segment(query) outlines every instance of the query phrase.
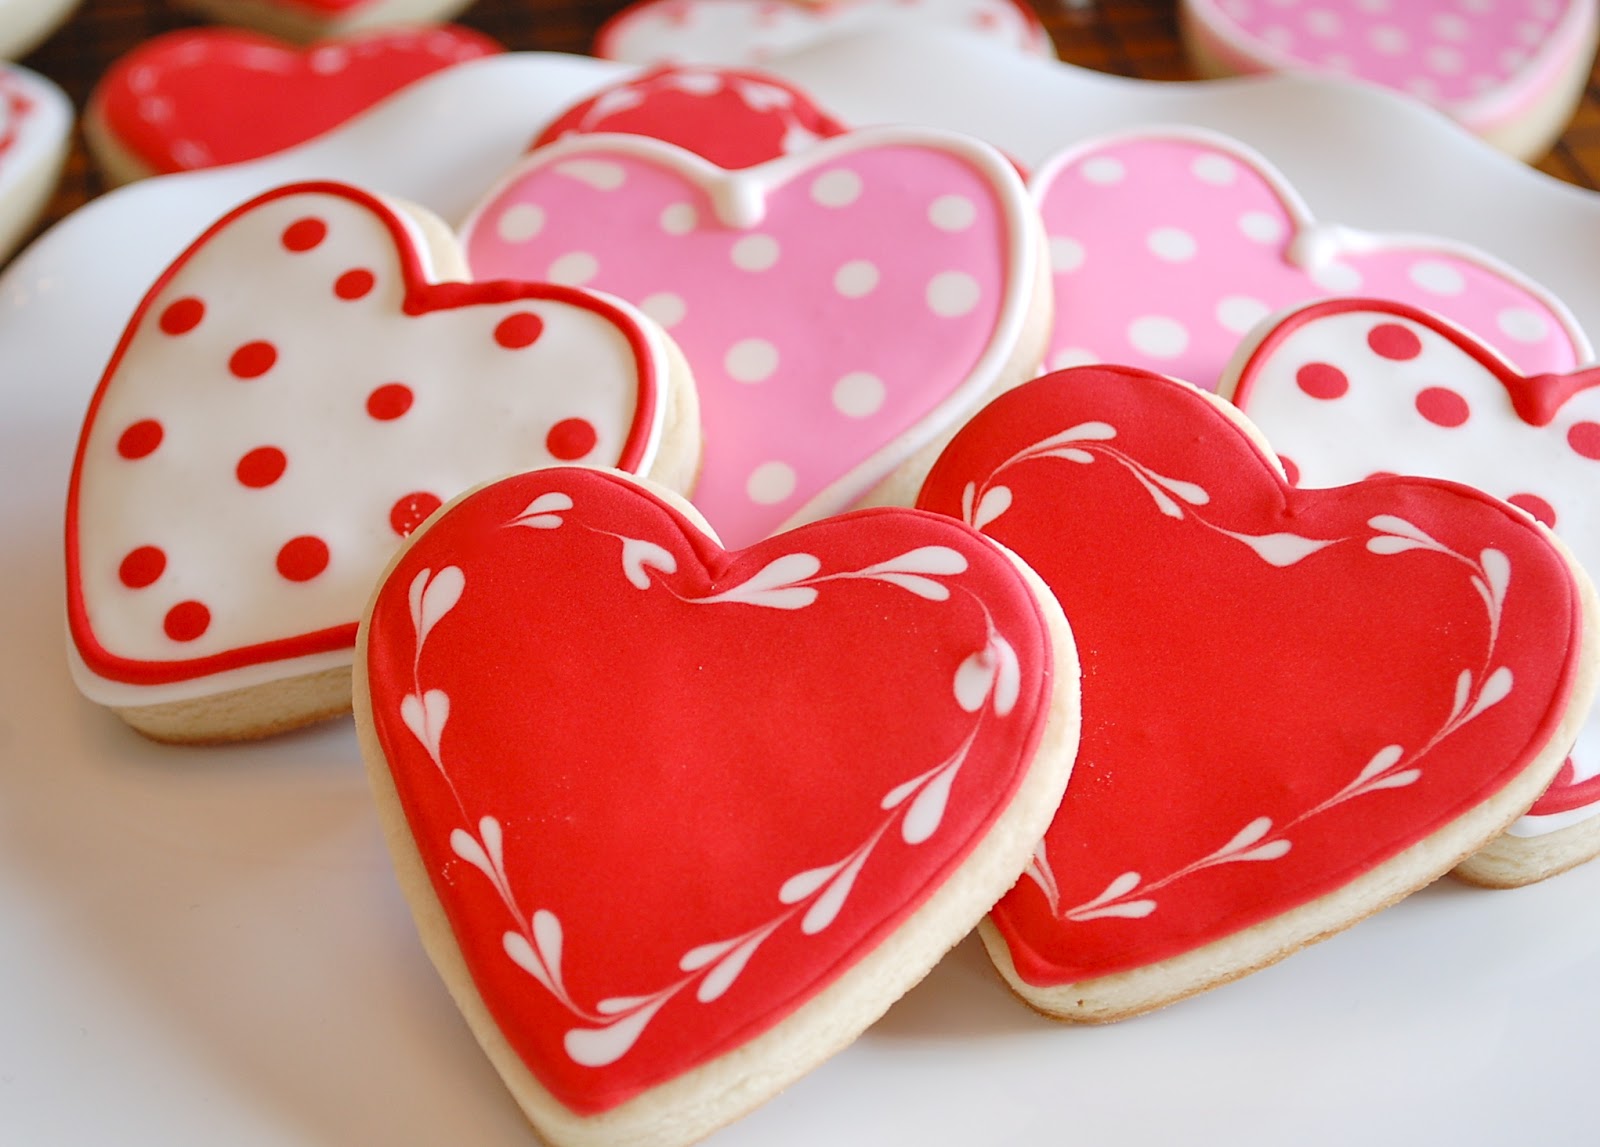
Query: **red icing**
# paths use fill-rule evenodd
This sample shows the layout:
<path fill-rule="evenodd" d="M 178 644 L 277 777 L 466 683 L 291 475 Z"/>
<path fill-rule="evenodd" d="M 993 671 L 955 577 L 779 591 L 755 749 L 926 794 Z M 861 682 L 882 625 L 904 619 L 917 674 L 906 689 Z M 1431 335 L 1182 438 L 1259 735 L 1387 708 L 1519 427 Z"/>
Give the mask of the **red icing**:
<path fill-rule="evenodd" d="M 1575 768 L 1569 757 L 1547 790 L 1528 811 L 1528 816 L 1541 816 L 1558 814 L 1588 807 L 1600 802 L 1600 775 L 1592 776 L 1581 782 L 1575 781 Z"/>
<path fill-rule="evenodd" d="M 276 558 L 276 567 L 282 576 L 290 581 L 301 582 L 310 580 L 326 570 L 330 556 L 328 547 L 321 539 L 309 535 L 293 538 L 281 547 Z"/>
<path fill-rule="evenodd" d="M 499 44 L 469 29 L 446 25 L 427 29 L 389 29 L 302 48 L 248 31 L 220 28 L 184 29 L 149 40 L 114 63 L 92 95 L 91 106 L 115 140 L 144 166 L 159 174 L 260 158 L 321 135 L 400 89 L 451 64 L 499 52 Z"/>
<path fill-rule="evenodd" d="M 1335 891 L 1497 793 L 1553 736 L 1576 673 L 1581 615 L 1569 569 L 1525 517 L 1475 490 L 1434 480 L 1389 478 L 1326 490 L 1290 489 L 1236 424 L 1193 389 L 1127 368 L 1079 368 L 1038 379 L 997 399 L 960 432 L 933 469 L 918 504 L 958 516 L 969 506 L 986 532 L 1028 560 L 1058 595 L 1082 650 L 1084 734 L 1073 781 L 1044 845 L 1047 858 L 996 907 L 993 917 L 1025 982 L 1042 985 L 1079 982 L 1168 960 Z M 1474 581 L 1505 585 L 1496 627 Z M 1510 669 L 1510 692 L 1469 718 L 1452 720 L 1496 693 L 1499 670 Z M 1456 709 L 1463 670 L 1472 672 Z"/>
<path fill-rule="evenodd" d="M 496 343 L 505 348 L 515 350 L 531 346 L 543 333 L 543 322 L 537 315 L 526 312 L 511 315 L 500 321 L 495 327 L 494 336 Z"/>
<path fill-rule="evenodd" d="M 1308 396 L 1323 400 L 1336 400 L 1348 392 L 1349 382 L 1344 373 L 1333 365 L 1324 363 L 1310 363 L 1297 370 L 1296 381 L 1299 386 Z"/>
<path fill-rule="evenodd" d="M 228 363 L 229 372 L 241 379 L 254 379 L 264 374 L 274 366 L 277 360 L 277 350 L 270 342 L 257 340 L 241 345 L 231 356 Z"/>
<path fill-rule="evenodd" d="M 1437 386 L 1425 388 L 1416 395 L 1415 404 L 1418 413 L 1428 421 L 1442 427 L 1451 428 L 1464 425 L 1470 417 L 1470 407 L 1461 395 L 1447 387 Z"/>
<path fill-rule="evenodd" d="M 761 72 L 705 66 L 659 67 L 605 90 L 566 111 L 546 127 L 532 145 L 539 147 L 569 135 L 605 132 L 639 135 L 659 139 L 693 152 L 726 170 L 750 167 L 784 155 L 808 142 L 841 134 L 846 128 L 818 109 L 800 89 Z"/>
<path fill-rule="evenodd" d="M 152 454 L 159 446 L 164 436 L 164 429 L 158 420 L 146 419 L 134 423 L 127 428 L 118 439 L 117 450 L 120 456 L 129 460 L 137 460 Z"/>
<path fill-rule="evenodd" d="M 397 500 L 390 511 L 389 520 L 392 529 L 395 534 L 402 537 L 408 536 L 431 514 L 442 504 L 442 500 L 434 494 L 423 491 L 408 494 Z"/>
<path fill-rule="evenodd" d="M 1568 443 L 1574 451 L 1582 457 L 1594 460 L 1600 460 L 1600 424 L 1589 422 L 1579 422 L 1570 427 L 1567 436 Z"/>
<path fill-rule="evenodd" d="M 119 567 L 119 579 L 127 588 L 139 589 L 153 584 L 165 570 L 166 556 L 162 550 L 154 546 L 141 546 L 130 552 L 123 560 Z"/>
<path fill-rule="evenodd" d="M 185 642 L 194 640 L 204 634 L 210 623 L 210 612 L 202 603 L 190 600 L 181 602 L 170 609 L 166 616 L 164 627 L 167 636 L 176 642 Z"/>
<path fill-rule="evenodd" d="M 367 397 L 366 410 L 371 417 L 380 421 L 391 421 L 404 415 L 411 407 L 414 400 L 414 395 L 410 388 L 401 383 L 388 383 L 377 388 Z"/>
<path fill-rule="evenodd" d="M 1368 334 L 1368 344 L 1374 353 L 1382 357 L 1394 360 L 1410 360 L 1421 353 L 1422 345 L 1418 336 L 1408 328 L 1395 323 L 1381 323 L 1373 328 Z"/>
<path fill-rule="evenodd" d="M 799 1010 L 887 938 L 955 872 L 1017 791 L 1046 716 L 1050 646 L 1037 605 L 1006 558 L 961 524 L 908 510 L 873 510 L 821 522 L 728 554 L 668 506 L 608 472 L 553 467 L 503 480 L 457 503 L 404 553 L 377 594 L 366 641 L 372 717 L 413 838 L 476 986 L 511 1048 L 560 1103 L 582 1114 L 601 1112 L 754 1039 Z M 957 704 L 957 669 L 990 646 L 994 634 L 1018 656 L 1016 701 L 1002 711 L 997 690 Z M 905 836 L 915 806 L 930 812 L 935 778 L 950 784 L 942 814 L 916 843 Z M 609 1027 L 610 1061 L 580 1065 L 569 1052 Z M 866 570 L 924 569 L 915 590 Z M 827 868 L 861 860 L 849 889 L 827 882 Z M 926 572 L 932 548 L 960 559 L 958 572 Z M 723 960 L 744 941 L 754 941 L 740 970 Z M 502 889 L 491 876 L 490 852 L 504 852 Z M 836 915 L 823 919 L 830 891 L 844 894 Z M 942 772 L 971 741 L 956 773 Z M 612 1010 L 600 1001 L 636 997 Z"/>
<path fill-rule="evenodd" d="M 296 253 L 312 250 L 321 243 L 327 234 L 327 224 L 321 220 L 313 217 L 307 217 L 292 223 L 284 232 L 281 240 L 286 250 Z"/>
<path fill-rule="evenodd" d="M 547 437 L 547 450 L 554 458 L 570 462 L 581 460 L 593 450 L 597 442 L 597 435 L 593 426 L 585 420 L 574 418 L 561 421 L 554 426 Z"/>
<path fill-rule="evenodd" d="M 368 294 L 375 284 L 375 277 L 371 271 L 363 268 L 355 268 L 344 273 L 335 281 L 334 290 L 338 298 L 349 301 L 361 298 Z"/>
<path fill-rule="evenodd" d="M 176 336 L 194 329 L 204 317 L 205 307 L 200 299 L 189 297 L 173 301 L 164 309 L 158 321 L 160 329 L 167 334 Z"/>
<path fill-rule="evenodd" d="M 1547 500 L 1537 495 L 1529 493 L 1521 493 L 1508 496 L 1507 501 L 1526 512 L 1546 526 L 1553 529 L 1556 527 L 1556 512 Z"/>
<path fill-rule="evenodd" d="M 236 467 L 236 477 L 242 485 L 252 488 L 262 488 L 272 485 L 283 475 L 287 466 L 286 456 L 279 448 L 269 446 L 253 449 L 242 457 Z"/>

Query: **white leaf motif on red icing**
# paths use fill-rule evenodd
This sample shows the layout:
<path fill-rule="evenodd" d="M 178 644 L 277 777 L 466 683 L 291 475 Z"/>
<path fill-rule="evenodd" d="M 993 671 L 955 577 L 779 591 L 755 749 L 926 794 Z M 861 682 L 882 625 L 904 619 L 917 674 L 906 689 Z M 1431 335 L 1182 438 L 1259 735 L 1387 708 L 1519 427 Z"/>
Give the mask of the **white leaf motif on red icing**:
<path fill-rule="evenodd" d="M 653 568 L 668 575 L 676 571 L 676 560 L 671 553 L 658 545 L 641 539 L 623 538 L 622 563 L 625 575 L 629 583 L 642 590 L 649 590 L 651 582 L 648 570 Z"/>
<path fill-rule="evenodd" d="M 509 525 L 540 529 L 556 529 L 563 523 L 559 513 L 573 508 L 572 500 L 567 495 L 556 492 L 542 494 L 527 506 Z"/>

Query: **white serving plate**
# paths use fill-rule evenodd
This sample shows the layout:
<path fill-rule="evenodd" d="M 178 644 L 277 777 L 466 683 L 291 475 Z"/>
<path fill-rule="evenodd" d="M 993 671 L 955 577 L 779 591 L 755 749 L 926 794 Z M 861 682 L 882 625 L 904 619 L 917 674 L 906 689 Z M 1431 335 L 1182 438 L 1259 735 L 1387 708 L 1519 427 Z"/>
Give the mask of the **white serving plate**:
<path fill-rule="evenodd" d="M 37 241 L 0 279 L 0 952 L 0 1143 L 52 1147 L 99 1143 L 143 1147 L 353 1147 L 448 1143 L 517 1147 L 534 1139 L 424 958 L 388 865 L 348 720 L 252 747 L 180 750 L 150 744 L 74 693 L 63 657 L 61 507 L 80 415 L 124 320 L 151 279 L 191 236 L 233 203 L 277 182 L 325 176 L 363 182 L 458 219 L 552 114 L 625 70 L 580 58 L 517 54 L 475 62 L 425 81 L 325 139 L 258 164 L 136 183 L 89 205 Z M 1596 1142 L 1587 1108 L 1600 1042 L 1600 864 L 1525 890 L 1487 893 L 1446 882 L 1272 969 L 1149 1017 L 1108 1028 L 1069 1028 L 1038 1019 L 1009 996 L 970 939 L 857 1043 L 773 1102 L 714 1138 L 719 1147 L 1224 1144 L 1246 1147 Z M 981 133 L 1030 166 L 1079 137 L 1151 120 L 1199 124 L 1242 138 L 1283 170 L 1319 216 L 1379 230 L 1422 230 L 1477 244 L 1553 287 L 1592 333 L 1600 327 L 1600 200 L 1520 167 L 1424 109 L 1367 89 L 1290 78 L 1173 86 L 1116 80 L 931 33 L 840 41 L 773 65 L 847 121 L 919 120 Z"/>

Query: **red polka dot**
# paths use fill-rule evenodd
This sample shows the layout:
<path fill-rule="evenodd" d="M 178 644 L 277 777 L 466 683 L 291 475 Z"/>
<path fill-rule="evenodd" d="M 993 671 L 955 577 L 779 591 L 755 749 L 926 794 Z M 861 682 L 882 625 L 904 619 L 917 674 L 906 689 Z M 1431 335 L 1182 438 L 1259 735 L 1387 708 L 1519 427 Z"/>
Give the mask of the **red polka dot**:
<path fill-rule="evenodd" d="M 389 518 L 391 527 L 396 534 L 402 537 L 408 536 L 436 509 L 442 504 L 438 497 L 428 492 L 414 492 L 399 499 L 392 507 Z"/>
<path fill-rule="evenodd" d="M 508 349 L 522 349 L 534 343 L 542 333 L 544 324 L 538 315 L 528 312 L 518 312 L 503 319 L 495 328 L 494 338 L 499 345 Z"/>
<path fill-rule="evenodd" d="M 287 461 L 283 452 L 276 447 L 266 446 L 251 450 L 241 458 L 236 467 L 236 477 L 242 485 L 252 488 L 264 488 L 276 482 L 285 472 Z"/>
<path fill-rule="evenodd" d="M 1531 494 L 1515 494 L 1506 499 L 1509 503 L 1521 509 L 1546 526 L 1552 528 L 1556 527 L 1556 515 L 1553 507 L 1541 497 Z"/>
<path fill-rule="evenodd" d="M 329 551 L 327 545 L 316 536 L 304 535 L 292 539 L 281 547 L 276 558 L 277 569 L 281 576 L 290 581 L 303 582 L 313 579 L 327 568 L 329 561 Z"/>
<path fill-rule="evenodd" d="M 240 379 L 251 379 L 261 376 L 273 367 L 277 359 L 277 352 L 272 343 L 265 341 L 255 341 L 241 345 L 231 356 L 229 362 L 229 371 Z"/>
<path fill-rule="evenodd" d="M 1413 359 L 1421 353 L 1422 347 L 1421 340 L 1411 329 L 1396 323 L 1383 323 L 1376 326 L 1369 332 L 1367 342 L 1373 352 L 1384 358 L 1399 361 Z"/>
<path fill-rule="evenodd" d="M 198 601 L 188 600 L 177 604 L 170 609 L 165 616 L 163 629 L 171 640 L 178 642 L 190 642 L 202 636 L 208 629 L 211 617 L 208 608 Z"/>
<path fill-rule="evenodd" d="M 185 333 L 195 328 L 203 319 L 205 312 L 204 303 L 198 298 L 190 296 L 175 300 L 162 311 L 157 324 L 164 333 L 174 336 Z"/>
<path fill-rule="evenodd" d="M 1283 469 L 1288 483 L 1291 485 L 1298 485 L 1299 479 L 1299 473 L 1298 466 L 1289 458 L 1279 454 L 1279 462 Z"/>
<path fill-rule="evenodd" d="M 375 283 L 375 277 L 371 271 L 358 268 L 346 271 L 335 281 L 334 292 L 338 298 L 349 301 L 361 298 L 371 291 Z"/>
<path fill-rule="evenodd" d="M 414 398 L 412 390 L 402 383 L 388 383 L 378 387 L 370 393 L 366 402 L 367 413 L 374 419 L 381 421 L 389 421 L 399 418 L 411 408 Z"/>
<path fill-rule="evenodd" d="M 313 249 L 323 241 L 327 234 L 328 229 L 325 222 L 315 217 L 306 217 L 296 221 L 284 230 L 281 237 L 282 245 L 291 252 L 300 253 Z"/>
<path fill-rule="evenodd" d="M 547 434 L 546 449 L 551 456 L 561 461 L 576 461 L 588 455 L 597 445 L 597 433 L 591 423 L 581 418 L 569 418 L 556 423 Z"/>
<path fill-rule="evenodd" d="M 1415 406 L 1420 415 L 1433 424 L 1447 428 L 1459 427 L 1468 421 L 1470 409 L 1465 399 L 1453 390 L 1438 386 L 1425 388 L 1416 397 Z"/>
<path fill-rule="evenodd" d="M 127 427 L 117 441 L 117 451 L 124 459 L 135 460 L 146 457 L 157 449 L 164 437 L 163 427 L 157 420 L 145 419 L 136 422 Z"/>
<path fill-rule="evenodd" d="M 1330 401 L 1344 396 L 1349 391 L 1349 380 L 1343 371 L 1329 363 L 1313 362 L 1300 367 L 1296 374 L 1296 382 L 1304 393 L 1313 398 Z"/>
<path fill-rule="evenodd" d="M 1574 424 L 1567 433 L 1567 442 L 1576 453 L 1585 458 L 1600 461 L 1600 423 L 1590 422 L 1580 422 Z"/>
<path fill-rule="evenodd" d="M 147 545 L 135 548 L 126 555 L 119 566 L 119 577 L 122 583 L 129 588 L 136 589 L 144 588 L 154 583 L 164 571 L 167 559 L 163 551 L 157 547 Z"/>

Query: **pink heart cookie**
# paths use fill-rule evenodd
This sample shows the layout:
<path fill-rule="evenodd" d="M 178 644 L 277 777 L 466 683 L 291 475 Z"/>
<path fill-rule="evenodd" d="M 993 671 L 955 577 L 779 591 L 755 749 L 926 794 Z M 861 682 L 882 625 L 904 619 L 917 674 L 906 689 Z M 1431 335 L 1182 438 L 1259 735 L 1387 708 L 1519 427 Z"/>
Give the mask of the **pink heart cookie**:
<path fill-rule="evenodd" d="M 716 64 L 734 66 L 759 65 L 766 60 L 836 36 L 897 23 L 944 26 L 1036 56 L 1054 58 L 1052 40 L 1030 7 L 1019 0 L 643 0 L 616 13 L 598 32 L 595 55 L 638 65 Z"/>
<path fill-rule="evenodd" d="M 1379 236 L 1313 220 L 1309 210 L 1263 158 L 1226 137 L 1186 128 L 1161 128 L 1122 134 L 1084 143 L 1055 158 L 1037 173 L 1032 185 L 1049 237 L 1056 301 L 1055 327 L 1047 360 L 1055 369 L 1089 361 L 1118 362 L 1164 373 L 1212 390 L 1240 338 L 1269 313 L 1312 299 L 1358 293 L 1427 305 L 1486 338 L 1529 373 L 1569 370 L 1588 356 L 1588 344 L 1567 311 L 1548 292 L 1484 253 L 1441 239 L 1409 235 Z"/>
<path fill-rule="evenodd" d="M 1009 983 L 1032 1004 L 1067 1019 L 1110 1020 L 1147 1010 L 1248 973 L 1357 921 L 1439 876 L 1518 816 L 1553 777 L 1593 695 L 1597 666 L 1594 588 L 1526 515 L 1471 488 L 1432 480 L 1387 478 L 1316 492 L 1289 487 L 1254 431 L 1224 402 L 1173 380 L 1123 367 L 1082 367 L 1044 377 L 999 397 L 965 427 L 932 470 L 919 505 L 968 519 L 1035 567 L 1070 616 L 1084 663 L 1083 741 L 1072 784 L 1025 880 L 995 907 L 985 939 Z"/>
<path fill-rule="evenodd" d="M 694 502 L 728 545 L 745 545 L 783 526 L 841 511 L 893 475 L 926 466 L 917 453 L 940 441 L 990 391 L 1026 377 L 1038 361 L 1045 327 L 1034 288 L 1041 273 L 1035 221 L 1013 168 L 995 151 L 963 136 L 923 129 L 868 129 L 822 142 L 804 152 L 745 171 L 727 172 L 677 148 L 644 138 L 568 139 L 531 154 L 464 224 L 463 239 L 475 275 L 543 278 L 579 284 L 628 299 L 668 329 L 689 360 L 699 391 L 707 451 Z"/>
<path fill-rule="evenodd" d="M 428 950 L 486 1050 L 546 1142 L 686 1145 L 755 1106 L 849 1042 L 963 936 L 1020 872 L 1062 792 L 1075 748 L 1077 669 L 1065 623 L 1047 590 L 1008 555 L 956 521 L 903 509 L 870 510 L 809 525 L 736 553 L 722 550 L 687 506 L 606 471 L 552 468 L 494 482 L 453 504 L 414 537 L 384 578 L 362 627 L 357 722 L 392 851 Z"/>
<path fill-rule="evenodd" d="M 1464 482 L 1517 505 L 1557 532 L 1587 569 L 1600 569 L 1600 371 L 1528 377 L 1516 371 L 1489 347 L 1424 311 L 1391 303 L 1353 300 L 1311 304 L 1257 334 L 1241 352 L 1223 387 L 1283 454 L 1301 486 L 1338 486 L 1380 471 L 1416 474 Z M 1592 711 L 1557 782 L 1501 840 L 1463 866 L 1462 875 L 1491 884 L 1522 884 L 1557 873 L 1600 852 L 1600 716 Z"/>
<path fill-rule="evenodd" d="M 184 29 L 145 42 L 113 64 L 92 92 L 86 119 L 86 134 L 102 167 L 115 182 L 257 159 L 323 134 L 412 82 L 452 65 L 501 51 L 497 43 L 471 29 L 448 26 L 380 31 L 302 49 L 256 33 L 224 28 Z"/>
<path fill-rule="evenodd" d="M 70 145 L 72 114 L 70 101 L 54 84 L 31 71 L 0 62 L 0 261 L 6 257 L 28 231 L 53 194 Z"/>
<path fill-rule="evenodd" d="M 68 614 L 75 674 L 82 691 L 158 738 L 214 739 L 273 731 L 348 708 L 348 668 L 357 619 L 374 580 L 403 537 L 442 502 L 477 481 L 526 466 L 581 460 L 654 472 L 686 486 L 695 465 L 692 399 L 671 375 L 667 341 L 632 310 L 571 288 L 516 282 L 457 283 L 459 254 L 431 244 L 446 230 L 436 219 L 423 224 L 370 194 L 339 184 L 300 184 L 267 192 L 217 222 L 167 269 L 135 312 L 88 408 L 66 509 Z M 314 698 L 284 697 L 283 711 L 239 716 L 239 693 L 312 679 L 325 685 Z"/>
<path fill-rule="evenodd" d="M 1448 114 L 1471 131 L 1512 154 L 1531 159 L 1547 150 L 1570 116 L 1583 91 L 1595 49 L 1597 7 L 1589 0 L 1218 0 L 1182 0 L 1179 20 L 1188 53 L 1202 73 L 1212 76 L 1287 70 L 1310 71 L 1359 79 L 1414 96 Z"/>
<path fill-rule="evenodd" d="M 753 166 L 800 150 L 821 139 L 841 134 L 846 128 L 818 109 L 803 91 L 764 73 L 706 66 L 657 68 L 597 93 L 559 116 L 536 138 L 535 148 L 569 135 L 617 132 L 658 138 L 692 152 L 721 167 L 733 169 Z"/>

